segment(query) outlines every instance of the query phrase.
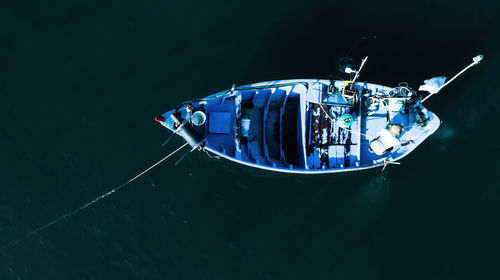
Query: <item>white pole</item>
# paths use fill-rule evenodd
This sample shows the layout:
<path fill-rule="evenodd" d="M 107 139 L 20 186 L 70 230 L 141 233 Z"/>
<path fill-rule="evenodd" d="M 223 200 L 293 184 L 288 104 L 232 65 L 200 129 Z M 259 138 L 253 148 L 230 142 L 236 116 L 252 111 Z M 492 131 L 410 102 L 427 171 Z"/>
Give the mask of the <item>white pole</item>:
<path fill-rule="evenodd" d="M 362 69 L 368 58 L 368 56 L 366 56 L 362 61 L 361 65 L 358 71 L 356 71 L 356 74 L 354 78 L 351 83 L 351 89 L 352 87 L 353 86 L 355 81 L 359 76 L 359 74 Z"/>
<path fill-rule="evenodd" d="M 483 55 L 478 55 L 473 58 L 473 62 L 457 74 L 447 82 L 440 87 L 438 89 L 435 93 L 432 93 L 425 97 L 421 102 L 422 103 L 428 99 L 431 96 L 437 93 L 443 88 L 450 83 L 459 76 L 470 68 L 480 63 L 480 62 L 483 58 Z"/>

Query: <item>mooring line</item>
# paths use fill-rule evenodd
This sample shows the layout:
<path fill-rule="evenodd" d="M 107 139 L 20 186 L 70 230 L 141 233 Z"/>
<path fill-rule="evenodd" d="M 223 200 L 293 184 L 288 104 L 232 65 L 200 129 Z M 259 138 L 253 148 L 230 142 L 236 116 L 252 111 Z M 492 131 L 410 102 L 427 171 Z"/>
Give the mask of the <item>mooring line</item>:
<path fill-rule="evenodd" d="M 186 146 L 189 143 L 186 143 L 154 164 L 131 179 L 120 185 L 105 193 L 93 200 L 72 211 L 65 214 L 38 228 L 34 230 L 29 232 L 20 238 L 10 242 L 0 248 L 3 250 L 8 247 L 15 245 L 19 243 L 25 239 L 47 228 L 52 225 L 62 221 L 67 218 L 77 213 L 100 200 L 108 196 L 124 187 L 143 175 L 174 154 Z"/>

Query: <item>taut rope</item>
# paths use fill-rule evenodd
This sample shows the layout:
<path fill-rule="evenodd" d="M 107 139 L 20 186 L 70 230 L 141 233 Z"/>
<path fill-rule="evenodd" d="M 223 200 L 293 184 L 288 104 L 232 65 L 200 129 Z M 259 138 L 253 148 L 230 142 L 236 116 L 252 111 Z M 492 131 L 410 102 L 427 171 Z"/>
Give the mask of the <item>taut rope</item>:
<path fill-rule="evenodd" d="M 189 143 L 186 143 L 180 147 L 160 160 L 131 179 L 114 188 L 106 193 L 72 211 L 65 214 L 55 219 L 48 223 L 29 232 L 23 236 L 15 240 L 8 243 L 1 247 L 2 250 L 8 247 L 13 246 L 19 243 L 25 239 L 47 228 L 52 225 L 62 221 L 69 217 L 70 217 L 91 205 L 108 196 L 124 187 L 143 175 L 155 167 L 162 162 L 167 159 L 186 146 Z"/>

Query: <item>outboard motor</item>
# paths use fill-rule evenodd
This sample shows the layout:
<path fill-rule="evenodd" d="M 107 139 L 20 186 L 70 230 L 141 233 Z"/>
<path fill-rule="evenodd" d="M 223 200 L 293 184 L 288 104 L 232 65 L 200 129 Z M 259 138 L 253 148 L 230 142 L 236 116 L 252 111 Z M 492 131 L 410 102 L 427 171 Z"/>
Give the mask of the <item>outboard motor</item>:
<path fill-rule="evenodd" d="M 191 125 L 191 124 L 187 122 L 181 123 L 177 117 L 173 113 L 170 117 L 174 120 L 176 131 L 175 133 L 179 135 L 184 138 L 185 141 L 191 146 L 193 150 L 199 147 L 204 141 L 201 136 L 197 133 Z"/>

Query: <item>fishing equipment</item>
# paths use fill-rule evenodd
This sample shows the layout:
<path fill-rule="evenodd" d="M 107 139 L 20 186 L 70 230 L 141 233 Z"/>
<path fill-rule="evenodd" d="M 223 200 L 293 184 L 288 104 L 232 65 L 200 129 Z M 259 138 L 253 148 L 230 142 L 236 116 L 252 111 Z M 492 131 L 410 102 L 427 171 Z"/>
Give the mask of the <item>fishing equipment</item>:
<path fill-rule="evenodd" d="M 446 77 L 435 77 L 424 81 L 424 85 L 421 85 L 419 88 L 420 91 L 428 91 L 430 94 L 424 98 L 421 102 L 422 103 L 424 102 L 431 96 L 438 93 L 439 91 L 454 80 L 459 76 L 472 67 L 479 64 L 482 60 L 484 58 L 483 55 L 478 55 L 473 58 L 473 62 L 466 67 L 449 80 L 449 81 L 445 83 Z"/>
<path fill-rule="evenodd" d="M 191 119 L 192 123 L 196 126 L 201 126 L 205 123 L 206 119 L 206 116 L 204 112 L 202 111 L 196 111 L 191 117 Z"/>
<path fill-rule="evenodd" d="M 355 74 L 351 81 L 324 79 L 302 79 L 270 81 L 241 86 L 235 86 L 204 98 L 186 101 L 174 109 L 164 113 L 165 121 L 159 123 L 163 126 L 181 136 L 193 147 L 200 147 L 204 150 L 226 159 L 249 166 L 279 172 L 310 174 L 330 173 L 360 170 L 384 165 L 384 161 L 397 161 L 408 155 L 428 137 L 438 129 L 440 121 L 436 115 L 422 106 L 419 95 L 409 87 L 408 83 L 400 83 L 394 87 L 356 81 L 367 61 L 366 56 L 357 71 L 345 63 L 344 71 L 351 75 Z M 435 93 L 447 84 L 441 78 L 426 82 L 426 88 Z M 199 111 L 204 112 L 205 121 L 195 121 L 194 115 Z M 182 126 L 181 120 L 192 120 Z M 479 63 L 481 56 L 474 59 L 475 64 Z M 186 108 L 189 103 L 193 108 Z"/>
<path fill-rule="evenodd" d="M 352 115 L 346 113 L 346 114 L 341 115 L 336 121 L 336 123 L 339 127 L 344 128 L 348 128 L 353 124 L 354 120 L 352 116 Z"/>
<path fill-rule="evenodd" d="M 176 165 L 191 151 L 198 149 L 245 165 L 280 172 L 314 174 L 354 171 L 393 164 L 407 155 L 439 128 L 440 119 L 420 104 L 439 91 L 471 67 L 480 63 L 484 56 L 479 55 L 473 58 L 473 62 L 445 83 L 445 77 L 436 77 L 425 81 L 420 89 L 431 93 L 420 103 L 406 83 L 393 88 L 376 84 L 355 82 L 368 57 L 364 58 L 358 71 L 346 67 L 346 73 L 355 75 L 351 81 L 316 79 L 301 79 L 282 81 L 272 81 L 231 88 L 207 97 L 184 102 L 172 110 L 154 118 L 157 122 L 185 140 L 184 144 L 134 177 L 91 201 L 29 232 L 23 236 L 4 245 L 2 249 L 12 246 L 55 224 L 59 223 L 125 187 L 188 145 L 192 148 L 178 160 Z M 401 115 L 405 122 L 400 129 L 385 125 Z M 359 91 L 363 93 L 364 102 L 354 102 Z M 383 100 L 392 98 L 401 100 L 393 104 Z M 411 136 L 407 143 L 402 145 L 400 139 Z M 410 116 L 415 116 L 419 120 L 410 122 Z M 332 118 L 329 111 L 340 118 Z M 373 131 L 378 131 L 377 137 L 373 137 Z M 344 93 L 353 93 L 351 98 Z M 168 138 L 164 145 L 172 138 Z"/>
<path fill-rule="evenodd" d="M 192 148 L 193 151 L 195 149 L 202 144 L 204 140 L 196 130 L 194 130 L 190 123 L 187 122 L 181 123 L 177 116 L 175 114 L 171 114 L 170 117 L 178 127 L 175 131 L 175 135 L 176 134 L 182 137 Z"/>
<path fill-rule="evenodd" d="M 358 78 L 361 71 L 368 58 L 368 56 L 366 56 L 362 61 L 361 65 L 358 71 L 355 71 L 356 74 L 355 75 L 353 79 L 348 83 L 350 83 L 350 87 L 351 89 L 354 83 L 357 79 Z"/>
<path fill-rule="evenodd" d="M 100 200 L 105 198 L 118 191 L 131 183 L 148 172 L 155 167 L 164 161 L 172 156 L 183 148 L 189 144 L 187 142 L 149 167 L 132 178 L 118 186 L 113 188 L 109 191 L 99 196 L 93 200 L 59 217 L 54 219 L 48 223 L 33 230 L 27 233 L 23 236 L 2 246 L 1 249 L 4 250 L 9 247 L 17 244 L 43 230 L 57 223 L 59 223 L 72 216 L 78 213 L 88 207 L 96 203 Z"/>

